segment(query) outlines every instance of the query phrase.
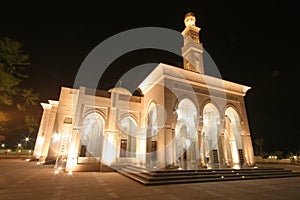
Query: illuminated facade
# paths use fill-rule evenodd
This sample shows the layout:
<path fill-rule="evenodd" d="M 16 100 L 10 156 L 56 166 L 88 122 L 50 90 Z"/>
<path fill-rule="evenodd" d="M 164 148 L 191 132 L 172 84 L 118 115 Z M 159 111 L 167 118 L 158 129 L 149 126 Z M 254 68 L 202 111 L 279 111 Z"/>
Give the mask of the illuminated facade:
<path fill-rule="evenodd" d="M 210 76 L 204 74 L 203 48 L 199 38 L 200 28 L 195 25 L 195 17 L 192 13 L 188 13 L 184 20 L 186 27 L 182 33 L 184 37 L 184 44 L 182 50 L 184 61 L 184 69 L 160 63 L 139 86 L 140 95 L 134 97 L 127 89 L 120 87 L 115 87 L 108 91 L 94 90 L 83 87 L 79 89 L 62 88 L 58 102 L 50 100 L 48 104 L 42 103 L 44 109 L 33 155 L 38 158 L 40 162 L 55 161 L 56 166 L 75 171 L 109 170 L 109 166 L 128 164 L 143 166 L 157 169 L 166 167 L 197 168 L 240 168 L 254 165 L 254 156 L 245 106 L 244 97 L 249 87 Z"/>

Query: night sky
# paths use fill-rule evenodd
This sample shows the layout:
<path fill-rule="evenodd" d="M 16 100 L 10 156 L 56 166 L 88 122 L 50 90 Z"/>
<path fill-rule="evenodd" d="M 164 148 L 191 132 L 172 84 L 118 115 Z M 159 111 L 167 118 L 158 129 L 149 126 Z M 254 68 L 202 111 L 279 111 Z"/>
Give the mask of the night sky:
<path fill-rule="evenodd" d="M 40 93 L 41 101 L 45 102 L 49 99 L 58 100 L 61 86 L 72 87 L 76 73 L 84 59 L 91 50 L 105 39 L 122 31 L 134 28 L 151 26 L 169 28 L 180 32 L 184 29 L 183 16 L 189 11 L 195 12 L 197 20 L 196 25 L 201 27 L 200 37 L 204 47 L 215 61 L 221 73 L 223 79 L 247 85 L 252 87 L 245 97 L 246 106 L 251 133 L 253 138 L 264 138 L 264 151 L 269 152 L 278 150 L 285 151 L 300 151 L 300 134 L 298 126 L 298 86 L 300 32 L 299 27 L 299 12 L 294 1 L 243 1 L 239 3 L 212 1 L 174 1 L 161 3 L 153 1 L 145 2 L 140 0 L 138 4 L 129 4 L 122 1 L 114 1 L 110 4 L 100 2 L 100 5 L 89 3 L 83 1 L 76 5 L 45 4 L 36 8 L 29 4 L 19 5 L 2 5 L 0 15 L 0 37 L 9 37 L 17 40 L 24 44 L 24 49 L 31 57 L 31 66 L 28 72 L 30 78 L 24 82 L 24 86 L 33 88 L 36 92 Z M 165 52 L 150 50 L 146 51 L 139 51 L 123 56 L 111 65 L 104 80 L 98 86 L 103 89 L 108 89 L 114 85 L 121 72 L 125 72 L 136 65 L 148 62 L 162 62 L 182 66 L 181 61 L 178 57 Z M 35 111 L 40 118 L 42 110 L 38 105 Z M 16 141 L 21 137 L 18 133 L 11 133 Z M 19 122 L 14 118 L 15 124 Z"/>

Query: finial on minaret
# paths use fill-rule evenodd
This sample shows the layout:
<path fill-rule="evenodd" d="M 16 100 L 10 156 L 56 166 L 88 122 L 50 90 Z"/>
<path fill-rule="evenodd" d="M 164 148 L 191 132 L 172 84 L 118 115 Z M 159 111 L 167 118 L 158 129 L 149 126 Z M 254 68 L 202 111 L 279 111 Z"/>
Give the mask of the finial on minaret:
<path fill-rule="evenodd" d="M 191 26 L 195 26 L 196 19 L 194 13 L 190 12 L 189 12 L 185 15 L 184 22 L 186 27 Z"/>

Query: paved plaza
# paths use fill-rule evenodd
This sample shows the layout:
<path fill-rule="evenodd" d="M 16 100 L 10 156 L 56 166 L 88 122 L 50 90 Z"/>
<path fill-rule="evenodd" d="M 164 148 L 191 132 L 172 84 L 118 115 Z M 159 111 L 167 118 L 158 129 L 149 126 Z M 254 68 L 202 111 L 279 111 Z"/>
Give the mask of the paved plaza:
<path fill-rule="evenodd" d="M 206 199 L 213 200 L 217 199 L 228 200 L 236 199 L 251 200 L 255 199 L 259 200 L 270 199 L 274 200 L 279 199 L 300 199 L 300 177 L 292 178 L 283 178 L 239 181 L 199 183 L 171 185 L 151 186 L 144 186 L 132 180 L 117 173 L 79 172 L 74 172 L 71 176 L 66 173 L 54 174 L 53 166 L 45 165 L 37 165 L 33 162 L 28 162 L 17 159 L 0 159 L 0 200 L 32 200 L 36 199 L 49 200 L 81 199 L 79 200 L 92 199 L 98 200 L 117 199 L 128 199 L 132 200 L 137 199 L 164 199 L 168 200 L 191 199 Z M 300 168 L 295 168 L 296 170 L 300 170 Z"/>

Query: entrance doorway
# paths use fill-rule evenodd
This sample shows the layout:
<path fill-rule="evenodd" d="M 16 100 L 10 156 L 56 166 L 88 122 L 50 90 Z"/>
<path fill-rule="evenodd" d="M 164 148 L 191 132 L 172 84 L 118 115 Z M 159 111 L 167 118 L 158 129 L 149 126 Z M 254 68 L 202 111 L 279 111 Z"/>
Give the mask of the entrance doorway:
<path fill-rule="evenodd" d="M 120 157 L 126 157 L 127 144 L 127 140 L 125 139 L 121 139 L 120 155 Z"/>
<path fill-rule="evenodd" d="M 81 145 L 80 153 L 80 157 L 85 157 L 86 155 L 86 145 Z"/>

